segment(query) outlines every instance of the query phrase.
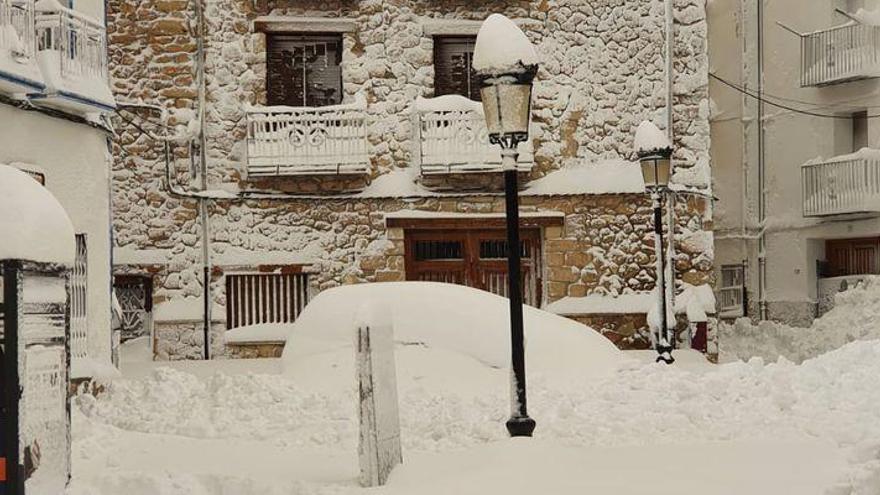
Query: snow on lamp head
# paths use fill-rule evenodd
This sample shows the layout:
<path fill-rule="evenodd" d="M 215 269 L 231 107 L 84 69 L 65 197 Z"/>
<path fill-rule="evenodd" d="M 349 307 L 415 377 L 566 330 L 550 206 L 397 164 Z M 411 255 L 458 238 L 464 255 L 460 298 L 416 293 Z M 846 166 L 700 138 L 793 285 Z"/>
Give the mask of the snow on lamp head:
<path fill-rule="evenodd" d="M 480 82 L 482 103 L 490 142 L 499 145 L 506 150 L 515 150 L 517 144 L 526 140 L 528 136 L 532 86 L 538 65 L 538 58 L 533 46 L 523 32 L 508 18 L 499 14 L 492 14 L 483 22 L 477 37 L 474 53 L 473 66 Z"/>
<path fill-rule="evenodd" d="M 661 190 L 667 188 L 671 177 L 671 163 L 672 147 L 666 135 L 652 123 L 648 121 L 644 121 L 638 126 L 635 137 L 635 147 L 639 160 L 646 189 L 651 190 Z"/>

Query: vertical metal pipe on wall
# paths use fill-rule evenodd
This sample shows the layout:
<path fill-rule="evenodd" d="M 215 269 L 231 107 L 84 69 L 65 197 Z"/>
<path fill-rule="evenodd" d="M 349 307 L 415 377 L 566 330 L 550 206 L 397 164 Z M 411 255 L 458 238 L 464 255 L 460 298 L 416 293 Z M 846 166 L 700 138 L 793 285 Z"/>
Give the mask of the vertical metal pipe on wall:
<path fill-rule="evenodd" d="M 759 98 L 757 123 L 759 127 L 758 132 L 758 211 L 760 232 L 758 246 L 759 277 L 758 281 L 759 303 L 759 317 L 762 321 L 767 319 L 766 278 L 766 238 L 764 224 L 766 217 L 766 193 L 765 146 L 765 133 L 764 118 L 765 108 L 762 96 L 764 87 L 764 0 L 757 0 L 757 48 L 758 64 L 757 91 Z"/>
<path fill-rule="evenodd" d="M 200 191 L 207 191 L 207 172 L 205 122 L 206 86 L 204 37 L 206 30 L 202 0 L 193 0 L 196 14 L 196 45 L 197 49 L 196 64 L 198 87 L 198 107 L 199 131 L 198 135 L 199 145 L 199 159 Z M 199 212 L 201 228 L 202 246 L 202 253 L 203 313 L 204 357 L 207 361 L 211 356 L 210 348 L 212 296 L 211 286 L 210 227 L 208 198 L 199 198 Z"/>

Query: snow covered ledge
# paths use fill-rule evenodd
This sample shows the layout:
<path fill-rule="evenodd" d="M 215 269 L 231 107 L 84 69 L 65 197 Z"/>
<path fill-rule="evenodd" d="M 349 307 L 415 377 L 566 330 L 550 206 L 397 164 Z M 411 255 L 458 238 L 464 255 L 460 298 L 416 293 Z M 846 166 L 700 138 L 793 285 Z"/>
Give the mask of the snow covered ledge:
<path fill-rule="evenodd" d="M 312 17 L 268 15 L 270 16 L 259 16 L 253 21 L 254 31 L 258 32 L 305 33 L 354 33 L 357 28 L 357 22 L 353 19 L 325 17 Z"/>

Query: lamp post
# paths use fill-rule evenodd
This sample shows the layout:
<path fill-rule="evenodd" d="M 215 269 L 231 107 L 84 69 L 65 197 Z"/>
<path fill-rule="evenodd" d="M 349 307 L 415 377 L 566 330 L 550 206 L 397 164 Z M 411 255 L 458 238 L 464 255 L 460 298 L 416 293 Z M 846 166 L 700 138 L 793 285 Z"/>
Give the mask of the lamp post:
<path fill-rule="evenodd" d="M 671 163 L 672 147 L 667 137 L 651 122 L 642 122 L 636 131 L 636 148 L 646 189 L 650 193 L 652 201 L 656 260 L 659 321 L 654 324 L 658 327 L 653 342 L 658 355 L 656 362 L 673 363 L 674 336 L 671 330 L 675 323 L 669 321 L 668 301 L 663 232 L 661 199 L 667 194 L 671 172 Z M 671 280 L 667 283 L 675 283 Z"/>
<path fill-rule="evenodd" d="M 511 416 L 505 424 L 511 437 L 532 436 L 536 423 L 527 413 L 521 274 L 518 196 L 517 145 L 528 139 L 532 85 L 537 71 L 537 59 L 534 49 L 522 31 L 509 18 L 493 13 L 482 25 L 476 41 L 473 66 L 480 80 L 480 91 L 490 143 L 500 145 L 505 187 L 508 270 L 508 287 L 511 333 Z"/>

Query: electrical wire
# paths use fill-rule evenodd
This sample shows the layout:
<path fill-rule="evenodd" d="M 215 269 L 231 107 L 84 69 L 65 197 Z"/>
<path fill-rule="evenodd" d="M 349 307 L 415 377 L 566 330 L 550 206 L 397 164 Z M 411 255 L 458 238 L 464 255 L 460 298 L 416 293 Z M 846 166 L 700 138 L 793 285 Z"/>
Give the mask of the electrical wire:
<path fill-rule="evenodd" d="M 855 118 L 850 115 L 843 115 L 827 114 L 800 109 L 769 100 L 763 94 L 754 94 L 747 89 L 739 86 L 712 73 L 708 73 L 710 77 L 735 90 L 759 101 L 775 107 L 796 113 L 814 117 L 847 120 L 851 120 Z M 863 117 L 870 119 L 880 118 L 880 114 L 876 114 Z"/>

